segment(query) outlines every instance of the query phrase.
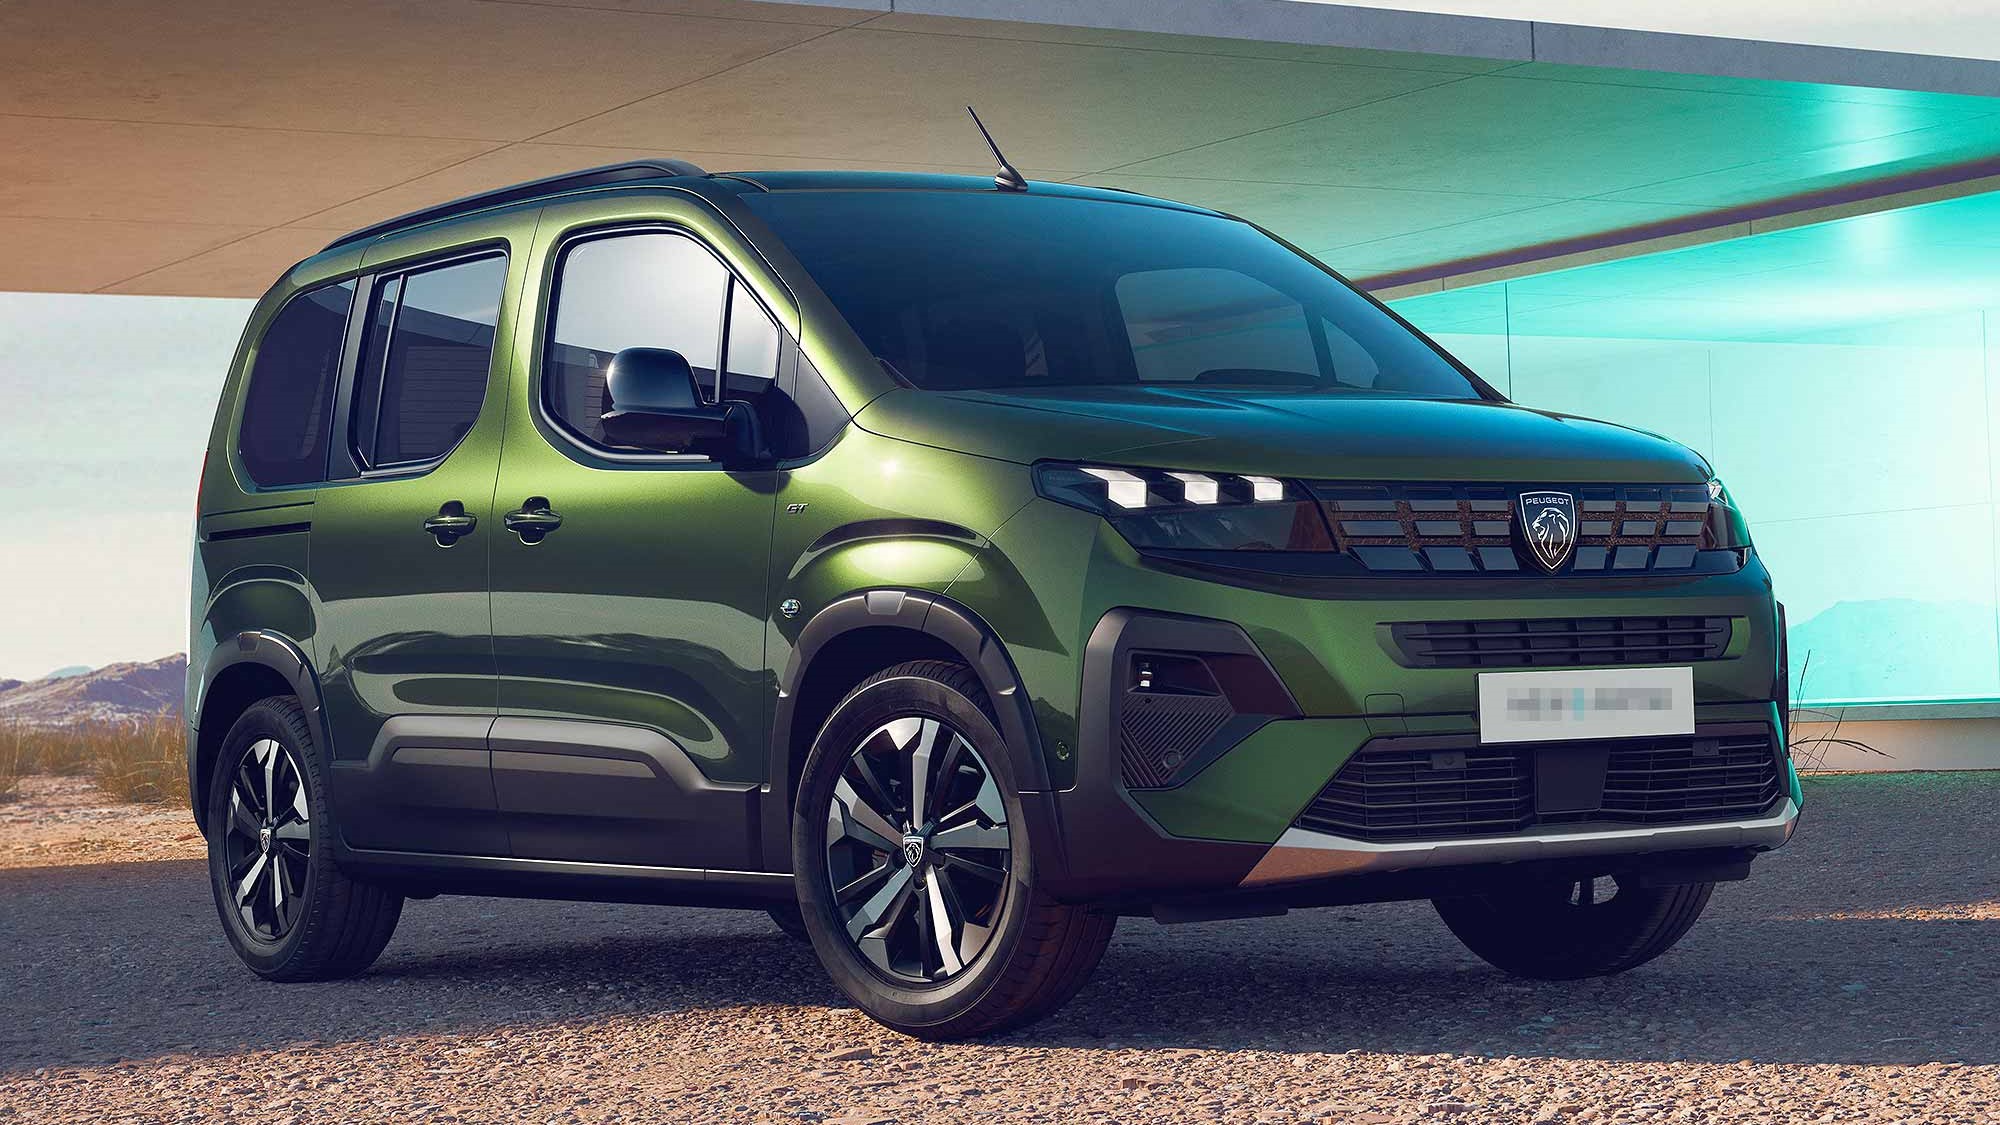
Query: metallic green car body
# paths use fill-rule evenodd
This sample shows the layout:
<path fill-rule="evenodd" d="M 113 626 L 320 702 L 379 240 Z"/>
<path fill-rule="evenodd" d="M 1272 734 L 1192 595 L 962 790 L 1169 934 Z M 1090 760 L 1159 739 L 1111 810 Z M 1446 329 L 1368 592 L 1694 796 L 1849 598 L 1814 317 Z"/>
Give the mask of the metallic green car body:
<path fill-rule="evenodd" d="M 1378 736 L 1477 733 L 1476 669 L 1405 667 L 1382 639 L 1390 621 L 1698 615 L 1732 621 L 1727 653 L 1694 665 L 1698 720 L 1782 725 L 1782 637 L 1769 577 L 1751 550 L 1731 572 L 1637 577 L 1339 578 L 1299 584 L 1225 577 L 1144 557 L 1099 516 L 1038 497 L 1030 465 L 1048 459 L 1321 479 L 1704 484 L 1711 472 L 1696 454 L 1654 435 L 1503 403 L 1403 399 L 1215 406 L 1196 397 L 1131 391 L 1068 395 L 917 391 L 883 370 L 785 246 L 736 200 L 742 192 L 859 184 L 875 190 L 991 191 L 986 180 L 787 173 L 745 177 L 668 177 L 491 207 L 331 249 L 296 266 L 256 305 L 220 403 L 200 490 L 188 686 L 189 758 L 197 796 L 233 709 L 271 689 L 308 694 L 340 768 L 362 774 L 380 759 L 390 723 L 439 732 L 428 778 L 456 796 L 439 806 L 420 784 L 371 791 L 372 811 L 340 809 L 351 861 L 426 887 L 714 901 L 781 896 L 790 785 L 829 695 L 894 657 L 953 654 L 979 666 L 1021 760 L 1014 768 L 1039 846 L 1070 851 L 1084 822 L 1133 810 L 1130 843 L 1220 847 L 1222 877 L 1142 852 L 1069 863 L 1078 897 L 1116 897 L 1117 862 L 1134 866 L 1133 893 L 1156 899 L 1230 888 L 1364 743 Z M 711 462 L 612 466 L 574 455 L 541 423 L 536 390 L 558 248 L 576 232 L 625 227 L 682 229 L 709 246 L 781 326 L 851 418 L 835 441 L 808 457 L 727 471 Z M 440 463 L 419 473 L 269 490 L 250 486 L 236 450 L 245 378 L 265 328 L 290 296 L 328 281 L 444 254 L 504 250 L 509 265 L 487 398 L 473 427 Z M 1079 800 L 1097 763 L 1118 753 L 1092 733 L 1085 669 L 1094 631 L 1118 609 L 1234 624 L 1276 675 L 1298 711 L 1263 723 L 1183 783 Z M 664 813 L 641 832 L 571 833 L 590 801 L 623 801 L 616 778 L 533 816 L 534 780 L 499 735 L 508 719 L 606 724 L 662 737 L 694 769 L 674 783 L 697 811 Z M 563 530 L 536 544 L 499 533 L 503 515 L 532 496 L 562 511 Z M 418 529 L 445 501 L 460 501 L 482 531 L 442 550 Z M 532 858 L 549 882 L 507 884 L 507 858 Z M 1035 185 L 1116 206 L 1153 205 L 1122 193 Z M 480 878 L 448 870 L 447 855 L 489 860 Z M 485 775 L 501 798 L 482 807 L 462 797 Z M 398 835 L 413 818 L 429 826 L 422 848 Z M 679 872 L 640 891 L 644 872 Z M 560 864 L 622 864 L 617 873 Z"/>

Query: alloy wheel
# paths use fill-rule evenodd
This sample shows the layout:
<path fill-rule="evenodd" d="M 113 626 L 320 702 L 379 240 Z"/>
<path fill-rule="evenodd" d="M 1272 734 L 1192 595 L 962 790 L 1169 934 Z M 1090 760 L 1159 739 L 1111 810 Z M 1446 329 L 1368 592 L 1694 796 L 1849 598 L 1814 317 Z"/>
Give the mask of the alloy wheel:
<path fill-rule="evenodd" d="M 963 973 L 991 942 L 1011 888 L 1011 834 L 1005 804 L 990 768 L 967 738 L 948 723 L 926 716 L 903 716 L 876 727 L 851 753 L 836 784 L 827 815 L 826 855 L 835 911 L 847 935 L 870 965 L 899 984 L 941 985 Z"/>
<path fill-rule="evenodd" d="M 1563 886 L 1564 902 L 1569 906 L 1583 908 L 1606 905 L 1619 893 L 1619 885 L 1613 877 L 1601 876 L 1573 881 Z"/>
<path fill-rule="evenodd" d="M 236 765 L 229 789 L 229 804 L 223 844 L 230 899 L 247 933 L 267 943 L 282 940 L 295 926 L 303 910 L 311 841 L 310 813 L 304 778 L 295 755 L 275 739 L 263 738 L 251 743 Z"/>

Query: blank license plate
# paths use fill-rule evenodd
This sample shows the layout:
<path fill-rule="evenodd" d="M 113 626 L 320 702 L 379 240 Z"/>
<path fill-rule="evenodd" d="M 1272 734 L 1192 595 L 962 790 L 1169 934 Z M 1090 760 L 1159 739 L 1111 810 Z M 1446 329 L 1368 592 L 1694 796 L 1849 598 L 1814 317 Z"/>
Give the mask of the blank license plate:
<path fill-rule="evenodd" d="M 1480 739 L 1482 743 L 1527 742 L 1691 734 L 1695 731 L 1691 667 L 1481 673 L 1478 677 Z"/>

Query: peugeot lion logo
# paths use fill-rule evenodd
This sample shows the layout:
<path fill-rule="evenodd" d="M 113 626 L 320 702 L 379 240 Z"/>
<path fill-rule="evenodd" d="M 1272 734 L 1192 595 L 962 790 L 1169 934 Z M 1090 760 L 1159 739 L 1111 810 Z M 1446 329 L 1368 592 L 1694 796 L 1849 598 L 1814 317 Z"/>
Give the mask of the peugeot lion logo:
<path fill-rule="evenodd" d="M 925 845 L 923 837 L 912 835 L 904 838 L 902 845 L 905 858 L 909 867 L 916 867 L 923 861 L 925 854 Z"/>
<path fill-rule="evenodd" d="M 1573 495 L 1560 492 L 1522 493 L 1519 498 L 1519 516 L 1522 535 L 1535 559 L 1546 571 L 1553 572 L 1559 569 L 1569 560 L 1576 543 L 1576 505 Z"/>

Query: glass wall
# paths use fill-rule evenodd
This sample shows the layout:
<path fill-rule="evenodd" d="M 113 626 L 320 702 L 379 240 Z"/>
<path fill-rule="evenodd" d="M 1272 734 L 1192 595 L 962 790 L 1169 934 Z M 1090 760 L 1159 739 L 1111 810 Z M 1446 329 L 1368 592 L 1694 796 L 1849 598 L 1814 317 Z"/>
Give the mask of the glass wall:
<path fill-rule="evenodd" d="M 1396 308 L 1522 404 L 1611 420 L 1664 434 L 1706 454 L 1743 509 L 1789 614 L 1795 697 L 1816 702 L 2000 699 L 2000 578 L 1996 571 L 1996 435 L 2000 417 L 2000 196 L 1974 198 L 1401 301 Z"/>

